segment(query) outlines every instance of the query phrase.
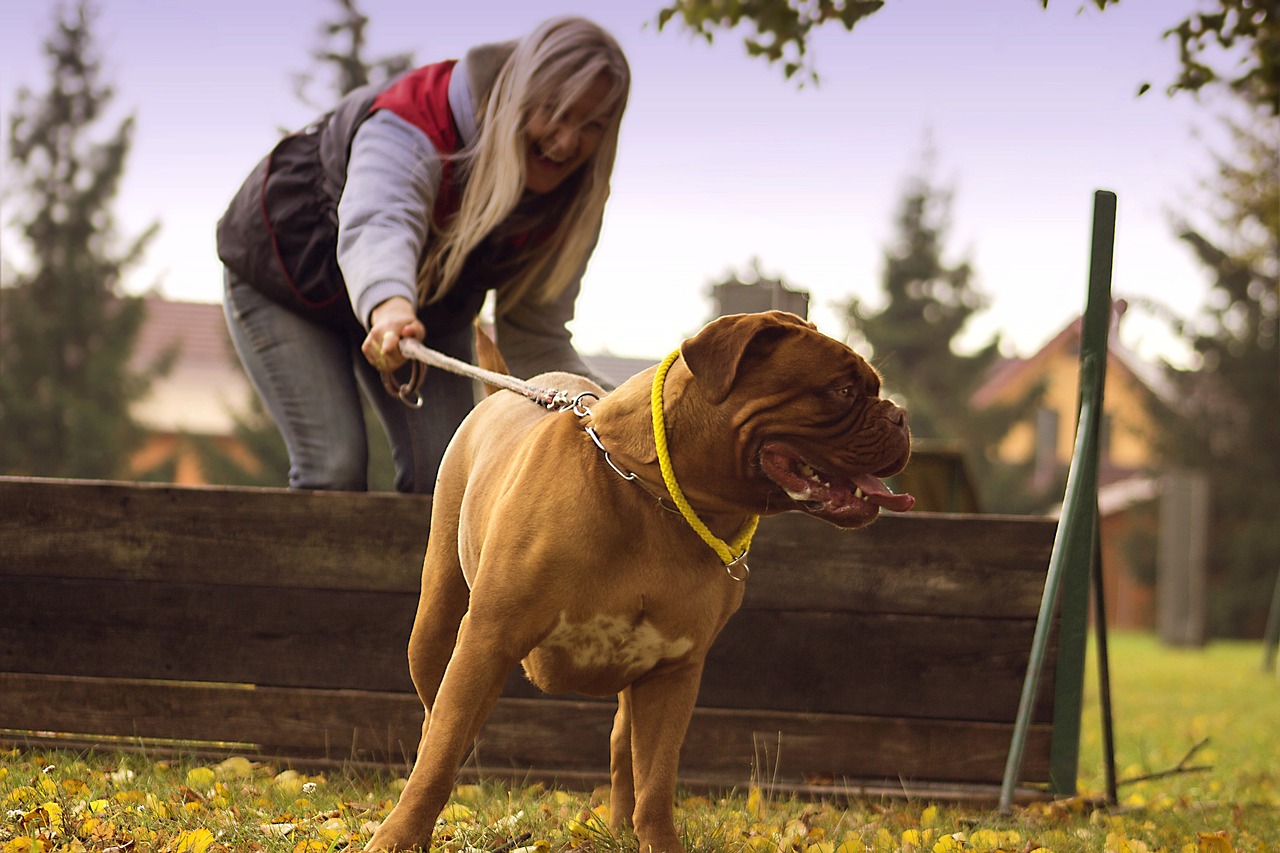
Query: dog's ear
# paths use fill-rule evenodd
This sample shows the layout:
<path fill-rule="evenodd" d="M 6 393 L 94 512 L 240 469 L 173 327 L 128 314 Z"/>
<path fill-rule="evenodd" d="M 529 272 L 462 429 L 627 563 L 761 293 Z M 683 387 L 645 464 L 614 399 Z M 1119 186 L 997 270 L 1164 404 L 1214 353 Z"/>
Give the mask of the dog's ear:
<path fill-rule="evenodd" d="M 705 326 L 697 335 L 686 340 L 681 346 L 681 353 L 686 365 L 695 378 L 706 390 L 712 403 L 720 403 L 728 396 L 737 378 L 745 356 L 749 350 L 759 350 L 799 327 L 812 330 L 817 328 L 794 314 L 778 311 L 760 313 L 728 315 L 718 318 Z"/>

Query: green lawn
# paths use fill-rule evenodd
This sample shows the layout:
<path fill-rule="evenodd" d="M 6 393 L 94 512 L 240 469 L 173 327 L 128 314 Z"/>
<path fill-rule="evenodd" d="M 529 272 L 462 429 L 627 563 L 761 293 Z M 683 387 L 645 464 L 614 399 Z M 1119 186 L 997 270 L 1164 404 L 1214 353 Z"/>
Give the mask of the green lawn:
<path fill-rule="evenodd" d="M 691 851 L 805 851 L 809 853 L 903 853 L 965 851 L 1145 853 L 1151 851 L 1280 853 L 1280 680 L 1261 670 L 1261 644 L 1217 642 L 1200 651 L 1165 650 L 1150 637 L 1130 635 L 1112 638 L 1112 665 L 1121 805 L 1103 810 L 1096 801 L 1104 789 L 1094 675 L 1090 670 L 1082 743 L 1081 796 L 1073 800 L 1025 806 L 1006 819 L 987 808 L 896 800 L 817 802 L 775 800 L 754 789 L 719 798 L 681 796 L 678 812 Z M 87 755 L 20 749 L 0 754 L 0 852 L 65 851 L 202 853 L 359 850 L 397 797 L 397 781 L 388 777 L 336 774 L 312 776 L 241 759 L 213 763 L 104 752 Z M 601 827 L 608 808 L 605 794 L 485 785 L 460 787 L 436 835 L 439 850 L 620 851 L 635 847 L 628 838 L 613 839 Z M 1187 764 L 1210 768 L 1128 785 L 1123 780 L 1174 769 L 1193 747 L 1208 739 Z"/>

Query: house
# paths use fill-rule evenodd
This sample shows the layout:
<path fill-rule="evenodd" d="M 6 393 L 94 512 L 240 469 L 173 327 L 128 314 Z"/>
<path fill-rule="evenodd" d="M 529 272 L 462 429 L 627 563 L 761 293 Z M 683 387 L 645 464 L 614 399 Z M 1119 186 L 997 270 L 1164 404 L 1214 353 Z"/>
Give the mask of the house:
<path fill-rule="evenodd" d="M 146 316 L 135 343 L 131 367 L 139 372 L 171 353 L 173 360 L 170 370 L 152 384 L 146 397 L 136 403 L 131 413 L 149 431 L 147 442 L 133 457 L 133 473 L 140 478 L 159 477 L 184 485 L 206 485 L 195 442 L 206 440 L 245 466 L 253 466 L 254 461 L 234 438 L 237 420 L 251 410 L 255 393 L 233 350 L 221 304 L 175 301 L 154 297 L 145 299 Z M 582 356 L 594 372 L 616 383 L 656 363 L 659 359 L 638 359 L 602 354 Z"/>
<path fill-rule="evenodd" d="M 1163 414 L 1174 409 L 1175 392 L 1157 367 L 1144 362 L 1119 342 L 1116 330 L 1126 307 L 1122 300 L 1113 307 L 1099 448 L 1099 501 L 1102 551 L 1109 624 L 1120 629 L 1146 629 L 1155 625 L 1155 588 L 1144 560 L 1134 553 L 1134 544 L 1154 534 L 1154 503 L 1158 497 L 1157 476 L 1164 465 L 1158 448 Z M 1042 382 L 1045 393 L 1034 416 L 1015 426 L 998 448 L 1000 459 L 1010 462 L 1034 461 L 1033 475 L 1038 486 L 1050 486 L 1068 467 L 1074 447 L 1079 375 L 1079 357 L 1082 323 L 1078 318 L 1029 358 L 1009 360 L 997 366 L 971 398 L 975 409 L 1015 401 Z"/>

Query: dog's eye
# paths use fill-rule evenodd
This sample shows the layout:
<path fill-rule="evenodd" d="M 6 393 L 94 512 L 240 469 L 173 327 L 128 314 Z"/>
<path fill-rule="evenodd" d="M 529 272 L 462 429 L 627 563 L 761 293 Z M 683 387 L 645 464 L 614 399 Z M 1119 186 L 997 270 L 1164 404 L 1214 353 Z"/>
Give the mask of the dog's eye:
<path fill-rule="evenodd" d="M 836 397 L 845 400 L 853 400 L 857 395 L 857 389 L 853 386 L 843 386 L 836 389 L 833 392 Z"/>

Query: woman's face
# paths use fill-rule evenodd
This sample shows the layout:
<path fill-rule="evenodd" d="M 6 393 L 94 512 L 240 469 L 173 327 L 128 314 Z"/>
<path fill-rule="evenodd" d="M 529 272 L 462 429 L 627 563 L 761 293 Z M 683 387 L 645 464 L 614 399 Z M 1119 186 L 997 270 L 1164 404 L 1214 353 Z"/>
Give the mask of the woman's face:
<path fill-rule="evenodd" d="M 600 109 L 612 90 L 610 79 L 602 73 L 578 99 L 571 103 L 555 118 L 557 104 L 545 104 L 533 111 L 525 132 L 526 161 L 525 185 L 528 190 L 541 194 L 554 190 L 594 154 L 612 117 Z"/>

